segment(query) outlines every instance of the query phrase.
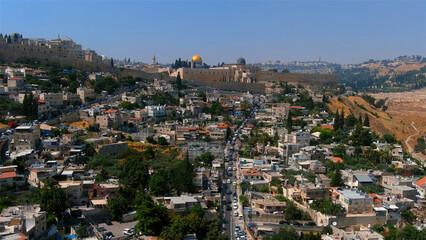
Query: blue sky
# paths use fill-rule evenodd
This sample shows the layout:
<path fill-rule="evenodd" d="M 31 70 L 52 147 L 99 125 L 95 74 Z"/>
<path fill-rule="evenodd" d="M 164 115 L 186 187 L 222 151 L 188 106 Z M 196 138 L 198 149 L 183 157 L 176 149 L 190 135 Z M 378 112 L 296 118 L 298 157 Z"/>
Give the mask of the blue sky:
<path fill-rule="evenodd" d="M 36 37 L 49 39 L 56 38 L 59 33 L 61 37 L 69 37 L 86 48 L 95 49 L 99 54 L 117 58 L 129 57 L 133 60 L 151 62 L 152 56 L 156 55 L 158 62 L 169 63 L 177 58 L 188 59 L 195 54 L 202 55 L 204 62 L 212 65 L 221 62 L 232 63 L 242 56 L 250 63 L 266 61 L 298 61 L 317 60 L 319 56 L 324 61 L 340 63 L 357 63 L 371 59 L 387 59 L 402 55 L 426 55 L 426 8 L 425 1 L 373 1 L 318 1 L 258 1 L 254 0 L 250 1 L 177 1 L 118 1 L 106 0 L 42 1 L 0 0 L 0 33 L 7 34 L 18 32 L 27 37 Z"/>

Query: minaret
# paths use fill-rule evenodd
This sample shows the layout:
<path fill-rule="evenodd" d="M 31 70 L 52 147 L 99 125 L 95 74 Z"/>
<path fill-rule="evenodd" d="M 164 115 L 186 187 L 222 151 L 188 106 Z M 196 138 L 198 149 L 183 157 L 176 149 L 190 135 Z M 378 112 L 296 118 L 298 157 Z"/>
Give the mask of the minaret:
<path fill-rule="evenodd" d="M 152 61 L 152 65 L 156 65 L 156 58 L 154 54 Z"/>

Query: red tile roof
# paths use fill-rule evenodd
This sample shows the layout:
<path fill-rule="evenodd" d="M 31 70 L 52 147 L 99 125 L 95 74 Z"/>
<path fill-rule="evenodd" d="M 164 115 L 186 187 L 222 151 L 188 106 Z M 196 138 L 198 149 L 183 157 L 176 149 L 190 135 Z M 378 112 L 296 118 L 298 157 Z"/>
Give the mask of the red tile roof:
<path fill-rule="evenodd" d="M 323 125 L 319 127 L 322 129 L 329 129 L 334 130 L 334 127 L 331 125 Z"/>
<path fill-rule="evenodd" d="M 369 196 L 373 198 L 377 198 L 377 195 L 373 193 L 371 194 L 366 194 Z"/>
<path fill-rule="evenodd" d="M 227 128 L 228 126 L 228 124 L 218 124 L 218 126 L 216 127 L 221 128 Z"/>
<path fill-rule="evenodd" d="M 258 176 L 262 175 L 260 173 L 253 169 L 250 169 L 241 173 L 244 175 L 247 175 Z"/>
<path fill-rule="evenodd" d="M 335 196 L 339 196 L 340 194 L 336 192 L 331 193 Z"/>
<path fill-rule="evenodd" d="M 13 77 L 8 79 L 12 80 L 25 80 L 23 78 Z"/>
<path fill-rule="evenodd" d="M 208 132 L 204 130 L 199 130 L 198 133 L 201 134 L 206 134 Z"/>
<path fill-rule="evenodd" d="M 343 163 L 343 159 L 339 157 L 332 157 L 331 161 L 332 161 L 336 163 Z"/>
<path fill-rule="evenodd" d="M 421 178 L 423 179 L 418 180 L 415 184 L 419 186 L 421 186 L 425 184 L 426 184 L 426 177 Z"/>
<path fill-rule="evenodd" d="M 42 104 L 46 103 L 46 101 L 42 99 L 38 99 L 38 102 Z"/>
<path fill-rule="evenodd" d="M 340 188 L 338 187 L 329 187 L 329 189 L 334 190 Z"/>
<path fill-rule="evenodd" d="M 119 111 L 115 110 L 108 110 L 103 113 L 116 113 Z"/>
<path fill-rule="evenodd" d="M 298 106 L 290 106 L 291 109 L 301 109 L 304 107 Z"/>
<path fill-rule="evenodd" d="M 1 173 L 0 178 L 1 179 L 15 178 L 16 176 L 16 172 L 12 171 L 14 172 L 5 172 Z"/>

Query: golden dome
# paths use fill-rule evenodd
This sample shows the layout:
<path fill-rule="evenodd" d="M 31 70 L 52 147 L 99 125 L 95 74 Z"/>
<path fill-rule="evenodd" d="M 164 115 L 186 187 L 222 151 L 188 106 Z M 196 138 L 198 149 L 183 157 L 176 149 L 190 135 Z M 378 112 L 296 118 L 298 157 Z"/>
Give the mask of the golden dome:
<path fill-rule="evenodd" d="M 192 61 L 195 62 L 201 63 L 202 62 L 202 58 L 198 55 L 194 55 L 192 58 Z"/>

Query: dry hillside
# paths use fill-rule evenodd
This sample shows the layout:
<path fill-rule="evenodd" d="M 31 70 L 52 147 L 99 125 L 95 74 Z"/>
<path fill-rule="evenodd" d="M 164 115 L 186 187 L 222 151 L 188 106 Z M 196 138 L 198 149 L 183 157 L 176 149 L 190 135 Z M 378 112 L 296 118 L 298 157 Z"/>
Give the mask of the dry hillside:
<path fill-rule="evenodd" d="M 370 125 L 373 130 L 381 135 L 386 134 L 394 134 L 397 139 L 402 141 L 410 135 L 416 133 L 414 129 L 411 126 L 410 122 L 394 114 L 388 113 L 389 109 L 386 113 L 380 109 L 375 108 L 368 103 L 362 98 L 357 96 L 351 96 L 349 97 L 341 97 L 341 102 L 336 98 L 330 99 L 330 103 L 327 105 L 332 112 L 336 112 L 337 108 L 340 112 L 343 108 L 346 116 L 352 113 L 358 118 L 361 114 L 364 118 L 364 114 L 368 114 L 370 121 Z"/>

